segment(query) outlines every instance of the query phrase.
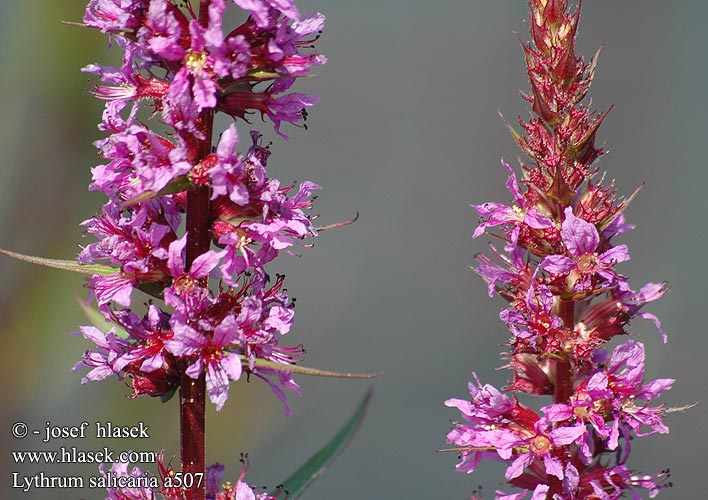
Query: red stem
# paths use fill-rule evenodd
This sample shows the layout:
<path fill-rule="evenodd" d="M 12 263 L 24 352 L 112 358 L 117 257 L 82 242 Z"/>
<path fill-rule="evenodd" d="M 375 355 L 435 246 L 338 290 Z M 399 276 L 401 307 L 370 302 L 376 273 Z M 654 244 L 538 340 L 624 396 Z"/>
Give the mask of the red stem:
<path fill-rule="evenodd" d="M 205 476 L 201 476 L 201 487 L 196 486 L 200 484 L 198 473 L 205 474 L 205 376 L 203 372 L 200 377 L 195 380 L 183 374 L 180 389 L 180 422 L 181 468 L 186 485 L 193 481 L 194 487 L 186 492 L 186 500 L 205 500 Z"/>
<path fill-rule="evenodd" d="M 200 482 L 198 473 L 205 474 L 205 407 L 206 393 L 205 372 L 197 379 L 192 379 L 183 372 L 181 377 L 180 392 L 180 436 L 181 470 L 184 474 L 185 482 L 193 480 L 194 486 L 186 492 L 186 500 L 205 500 L 205 475 Z M 210 247 L 211 235 L 209 220 L 210 200 L 209 190 L 205 185 L 189 191 L 187 195 L 186 224 L 187 235 L 186 254 L 186 269 L 189 269 L 193 261 L 200 255 L 208 251 Z M 204 137 L 198 144 L 197 162 L 211 153 L 212 132 L 214 114 L 213 110 L 204 110 L 197 121 L 197 127 Z M 206 279 L 202 286 L 207 286 Z"/>
<path fill-rule="evenodd" d="M 208 15 L 208 7 L 212 0 L 200 0 L 199 17 L 199 21 L 202 26 L 207 27 L 209 18 Z"/>
<path fill-rule="evenodd" d="M 555 363 L 555 376 L 554 399 L 554 403 L 564 403 L 568 402 L 573 392 L 573 380 L 570 362 L 566 357 L 558 359 Z M 575 325 L 574 310 L 574 301 L 568 301 L 561 299 L 559 306 L 559 314 L 563 321 L 566 328 L 572 331 Z"/>
<path fill-rule="evenodd" d="M 180 392 L 180 441 L 181 469 L 186 481 L 193 481 L 194 486 L 186 491 L 186 500 L 205 500 L 205 411 L 206 389 L 205 375 L 204 371 L 197 380 L 192 379 L 183 372 L 181 377 Z M 205 185 L 187 192 L 186 224 L 187 235 L 186 254 L 186 270 L 190 268 L 193 261 L 200 255 L 208 251 L 210 247 L 211 236 L 209 220 L 210 200 L 209 190 Z M 211 153 L 214 110 L 204 110 L 199 117 L 196 124 L 204 139 L 199 141 L 196 163 Z M 199 20 L 202 25 L 207 26 L 210 0 L 200 0 Z M 201 481 L 194 474 L 204 474 Z M 208 285 L 206 277 L 202 286 Z"/>
<path fill-rule="evenodd" d="M 187 492 L 187 500 L 204 500 L 205 496 L 204 481 L 201 487 L 197 487 L 198 481 L 194 474 L 199 473 L 205 473 L 205 404 L 206 386 L 204 373 L 196 380 L 189 377 L 183 372 L 181 377 L 180 394 L 180 427 L 181 469 L 188 482 L 191 478 L 187 475 L 192 474 L 195 487 Z M 203 187 L 189 192 L 187 196 L 187 260 L 186 264 L 187 270 L 195 258 L 208 250 L 210 244 L 208 219 L 209 209 L 209 190 Z"/>

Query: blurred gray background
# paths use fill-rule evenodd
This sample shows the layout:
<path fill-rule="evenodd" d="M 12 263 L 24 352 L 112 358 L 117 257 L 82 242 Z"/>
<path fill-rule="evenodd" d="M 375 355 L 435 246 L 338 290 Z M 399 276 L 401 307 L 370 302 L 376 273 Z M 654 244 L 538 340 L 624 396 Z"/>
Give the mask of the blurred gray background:
<path fill-rule="evenodd" d="M 484 250 L 487 238 L 470 239 L 478 218 L 469 204 L 508 200 L 500 157 L 514 164 L 519 152 L 497 115 L 499 110 L 510 120 L 528 112 L 517 91 L 527 88 L 522 55 L 514 31 L 526 40 L 526 4 L 523 0 L 425 2 L 418 0 L 335 2 L 300 0 L 301 12 L 323 11 L 329 24 L 317 48 L 331 59 L 316 78 L 300 81 L 297 90 L 321 95 L 322 101 L 310 114 L 309 131 L 293 130 L 288 143 L 274 137 L 272 173 L 285 181 L 310 179 L 324 186 L 316 207 L 323 225 L 361 215 L 358 224 L 324 235 L 300 258 L 283 258 L 269 269 L 287 274 L 287 288 L 298 300 L 296 327 L 287 341 L 306 344 L 308 366 L 347 371 L 386 371 L 377 381 L 369 416 L 354 443 L 310 490 L 305 499 L 465 499 L 479 485 L 488 500 L 504 478 L 501 464 L 486 464 L 470 477 L 454 472 L 455 455 L 438 453 L 455 412 L 442 404 L 446 398 L 467 396 L 466 384 L 473 369 L 484 381 L 503 386 L 510 372 L 498 370 L 500 346 L 508 336 L 497 316 L 501 301 L 488 299 L 485 285 L 469 270 L 474 254 Z M 673 291 L 648 309 L 660 316 L 670 336 L 664 347 L 654 327 L 638 319 L 632 329 L 647 346 L 648 376 L 678 379 L 665 401 L 672 406 L 700 402 L 694 409 L 667 417 L 672 433 L 634 441 L 631 466 L 647 474 L 670 467 L 674 486 L 659 496 L 666 500 L 704 497 L 704 451 L 708 443 L 706 420 L 706 244 L 705 195 L 708 184 L 706 153 L 708 66 L 706 57 L 708 4 L 701 1 L 593 1 L 585 2 L 577 50 L 589 56 L 603 46 L 591 97 L 599 110 L 616 105 L 598 134 L 610 151 L 600 162 L 624 194 L 645 180 L 647 184 L 626 214 L 638 228 L 625 237 L 633 259 L 622 267 L 636 288 L 649 281 L 668 280 Z M 83 90 L 90 82 L 78 69 L 87 63 L 115 60 L 99 34 L 59 24 L 59 20 L 81 20 L 83 0 L 0 3 L 0 150 L 0 247 L 37 255 L 72 258 L 82 237 L 79 222 L 95 214 L 103 199 L 87 190 L 89 168 L 99 162 L 90 142 L 97 139 L 101 105 Z M 10 423 L 21 420 L 41 429 L 47 421 L 61 425 L 110 420 L 122 426 L 143 421 L 152 428 L 150 442 L 121 441 L 111 447 L 177 451 L 177 406 L 150 399 L 127 400 L 127 388 L 118 380 L 81 386 L 79 375 L 69 371 L 89 343 L 68 335 L 84 322 L 73 296 L 86 296 L 80 277 L 1 258 L 0 263 L 0 372 L 3 499 L 105 499 L 103 490 L 11 491 L 10 471 L 96 475 L 95 466 L 42 467 L 11 464 L 10 449 L 46 449 L 30 438 L 20 442 L 10 436 Z M 275 486 L 332 436 L 366 392 L 369 382 L 298 378 L 304 395 L 292 398 L 294 416 L 286 418 L 278 401 L 259 382 L 234 384 L 226 408 L 208 413 L 208 461 L 223 461 L 234 481 L 240 472 L 239 452 L 250 453 L 249 483 Z M 55 442 L 88 448 L 106 443 Z"/>

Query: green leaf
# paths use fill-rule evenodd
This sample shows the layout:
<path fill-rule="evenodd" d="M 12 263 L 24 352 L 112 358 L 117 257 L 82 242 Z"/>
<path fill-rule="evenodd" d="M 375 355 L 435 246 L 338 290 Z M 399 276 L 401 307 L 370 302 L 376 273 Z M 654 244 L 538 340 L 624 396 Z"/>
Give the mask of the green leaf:
<path fill-rule="evenodd" d="M 353 224 L 358 221 L 360 215 L 358 211 L 353 219 L 332 224 L 320 227 L 316 227 L 316 232 L 323 232 L 331 230 L 337 229 Z"/>
<path fill-rule="evenodd" d="M 317 479 L 348 445 L 363 422 L 372 394 L 371 388 L 365 396 L 355 412 L 346 423 L 328 443 L 311 457 L 308 461 L 282 483 L 282 489 L 288 493 L 288 500 L 297 500 L 311 484 Z M 276 489 L 269 494 L 274 497 L 280 492 Z"/>
<path fill-rule="evenodd" d="M 314 376 L 333 378 L 340 378 L 363 379 L 376 378 L 384 374 L 382 372 L 368 373 L 358 373 L 336 372 L 329 371 L 295 365 L 274 362 L 262 359 L 255 359 L 255 367 L 267 368 L 279 371 Z M 246 367 L 249 363 L 245 355 L 239 355 Z"/>
<path fill-rule="evenodd" d="M 139 203 L 145 202 L 160 196 L 177 193 L 188 190 L 194 187 L 194 185 L 187 175 L 184 175 L 176 178 L 158 192 L 152 191 L 146 191 L 134 197 L 124 201 L 122 204 L 122 208 L 127 208 L 135 205 Z"/>
<path fill-rule="evenodd" d="M 92 324 L 104 333 L 108 333 L 112 327 L 117 338 L 118 337 L 126 339 L 130 336 L 125 329 L 114 323 L 106 320 L 104 316 L 99 311 L 94 308 L 89 306 L 82 300 L 78 297 L 75 298 L 83 312 Z"/>
<path fill-rule="evenodd" d="M 179 388 L 175 385 L 170 388 L 167 392 L 159 396 L 162 403 L 166 403 L 170 401 L 175 395 L 178 389 Z"/>
<path fill-rule="evenodd" d="M 265 71 L 254 71 L 250 72 L 248 76 L 254 79 L 261 80 L 276 79 L 282 76 L 278 73 Z"/>
<path fill-rule="evenodd" d="M 105 276 L 114 274 L 120 271 L 118 268 L 95 264 L 81 264 L 73 260 L 69 260 L 49 259 L 26 255 L 13 252 L 4 249 L 0 249 L 0 253 L 19 260 L 48 267 L 80 273 L 93 276 L 98 275 Z"/>

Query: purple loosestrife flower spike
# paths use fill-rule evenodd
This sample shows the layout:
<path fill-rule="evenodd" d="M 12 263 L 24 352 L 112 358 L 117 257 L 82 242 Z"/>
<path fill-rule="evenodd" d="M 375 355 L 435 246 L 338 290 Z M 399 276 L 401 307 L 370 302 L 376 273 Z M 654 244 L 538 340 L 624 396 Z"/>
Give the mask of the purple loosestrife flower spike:
<path fill-rule="evenodd" d="M 302 127 L 306 114 L 303 110 L 317 102 L 317 97 L 289 90 L 296 81 L 327 60 L 311 49 L 325 23 L 322 14 L 301 15 L 291 0 L 245 1 L 210 0 L 196 13 L 187 5 L 161 0 L 91 0 L 86 9 L 84 25 L 108 34 L 123 53 L 119 68 L 92 64 L 83 69 L 101 79 L 90 92 L 106 103 L 100 130 L 106 135 L 94 143 L 103 161 L 93 169 L 90 189 L 104 192 L 109 199 L 100 212 L 84 224 L 87 234 L 98 239 L 82 248 L 79 263 L 103 263 L 115 267 L 114 274 L 90 277 L 88 283 L 104 316 L 126 334 L 125 338 L 90 327 L 81 328 L 85 338 L 97 344 L 77 366 L 91 369 L 83 381 L 103 379 L 113 374 L 130 382 L 134 395 L 160 396 L 172 392 L 186 377 L 197 380 L 204 375 L 208 396 L 219 410 L 227 401 L 229 382 L 240 378 L 243 371 L 265 380 L 289 410 L 283 389 L 299 390 L 290 374 L 257 367 L 257 359 L 288 364 L 300 361 L 304 349 L 278 345 L 294 321 L 293 305 L 283 291 L 283 276 L 272 281 L 264 266 L 308 237 L 317 236 L 308 213 L 317 184 L 284 185 L 270 176 L 267 167 L 270 151 L 256 130 L 247 134 L 242 127 L 254 111 L 270 119 L 279 135 L 287 122 Z M 235 118 L 212 150 L 212 116 L 219 111 Z M 197 192 L 206 193 L 197 234 L 190 228 L 190 196 Z M 246 8 L 247 19 L 238 27 L 225 27 L 224 16 L 228 8 Z M 140 291 L 153 298 L 145 317 L 132 311 Z M 197 253 L 189 244 L 200 241 Z M 221 279 L 219 288 L 209 285 Z"/>
<path fill-rule="evenodd" d="M 513 137 L 532 163 L 522 165 L 523 176 L 520 181 L 508 163 L 501 162 L 508 175 L 506 186 L 513 198 L 513 206 L 490 202 L 473 206 L 482 219 L 472 237 L 492 231 L 506 242 L 503 252 L 492 246 L 490 255 L 479 255 L 475 271 L 487 282 L 490 297 L 497 294 L 508 303 L 499 316 L 511 332 L 506 355 L 514 379 L 502 391 L 478 381 L 469 385 L 470 399 L 450 399 L 444 404 L 459 409 L 462 419 L 454 424 L 446 439 L 461 453 L 457 471 L 472 473 L 481 460 L 493 458 L 507 463 L 505 478 L 518 491 L 511 493 L 496 492 L 497 500 L 531 500 L 618 499 L 628 494 L 637 499 L 637 489 L 647 489 L 651 498 L 668 485 L 665 473 L 638 477 L 627 467 L 631 438 L 669 432 L 664 422 L 665 407 L 655 402 L 675 382 L 671 379 L 645 380 L 645 348 L 634 338 L 611 348 L 609 342 L 619 336 L 631 335 L 630 322 L 635 316 L 653 321 L 666 342 L 666 336 L 657 317 L 639 309 L 666 294 L 666 285 L 649 283 L 636 292 L 617 268 L 631 258 L 627 246 L 611 240 L 635 227 L 626 222 L 623 213 L 631 199 L 620 199 L 592 164 L 604 151 L 593 142 L 606 113 L 600 114 L 582 103 L 592 81 L 596 60 L 587 62 L 573 52 L 581 7 L 572 9 L 566 0 L 529 0 L 531 44 L 523 44 L 531 90 L 524 98 L 532 106 L 531 118 L 518 121 L 524 132 L 519 134 L 509 124 Z M 547 398 L 535 409 L 520 402 L 514 392 Z"/>
<path fill-rule="evenodd" d="M 191 3 L 162 0 L 91 0 L 85 10 L 84 25 L 108 34 L 122 52 L 120 68 L 91 64 L 83 69 L 101 79 L 90 92 L 106 103 L 100 129 L 106 136 L 94 143 L 104 161 L 93 169 L 90 189 L 102 191 L 109 198 L 100 213 L 84 223 L 86 233 L 98 239 L 82 248 L 79 263 L 111 266 L 87 280 L 101 312 L 114 327 L 107 333 L 95 327 L 82 327 L 84 337 L 96 344 L 75 367 L 90 369 L 81 382 L 104 379 L 114 374 L 129 381 L 133 397 L 147 395 L 168 398 L 179 389 L 181 470 L 185 477 L 205 472 L 205 396 L 220 410 L 227 402 L 230 382 L 241 379 L 243 372 L 265 381 L 290 414 L 285 390 L 300 392 L 290 373 L 276 369 L 301 361 L 303 346 L 281 347 L 281 337 L 289 332 L 294 320 L 293 303 L 283 291 L 284 276 L 271 280 L 265 266 L 305 238 L 317 236 L 309 212 L 318 186 L 310 182 L 285 187 L 266 170 L 270 152 L 257 131 L 250 131 L 251 145 L 239 152 L 243 130 L 238 130 L 256 112 L 272 121 L 276 133 L 284 137 L 285 123 L 305 127 L 306 111 L 318 98 L 289 89 L 327 59 L 311 51 L 325 22 L 321 13 L 302 17 L 291 0 L 200 0 L 196 13 Z M 209 492 L 213 500 L 256 500 L 256 495 L 240 478 L 235 490 L 219 491 L 211 484 Z M 205 500 L 205 485 L 162 493 L 166 499 Z M 235 6 L 247 10 L 247 19 L 239 26 L 227 28 L 223 19 L 228 8 Z M 109 490 L 109 499 L 153 498 L 151 490 Z M 213 147 L 215 113 L 227 114 L 234 120 Z M 145 317 L 130 309 L 139 301 L 139 292 L 151 297 Z M 113 471 L 128 477 L 127 468 Z M 257 500 L 271 499 L 263 493 Z"/>

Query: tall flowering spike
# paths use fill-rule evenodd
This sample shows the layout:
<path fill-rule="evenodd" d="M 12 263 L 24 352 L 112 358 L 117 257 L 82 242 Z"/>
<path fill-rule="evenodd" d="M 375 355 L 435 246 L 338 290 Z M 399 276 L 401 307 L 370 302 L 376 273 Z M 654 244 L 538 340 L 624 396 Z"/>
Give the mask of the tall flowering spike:
<path fill-rule="evenodd" d="M 86 352 L 76 369 L 90 368 L 82 382 L 104 379 L 112 375 L 129 380 L 133 394 L 168 397 L 180 390 L 181 462 L 185 475 L 205 472 L 205 397 L 220 410 L 227 402 L 230 382 L 253 376 L 264 380 L 290 413 L 284 389 L 300 392 L 289 372 L 277 370 L 277 365 L 292 365 L 301 360 L 304 348 L 280 346 L 281 340 L 290 330 L 294 320 L 293 303 L 284 292 L 282 275 L 272 280 L 264 266 L 316 233 L 309 212 L 318 184 L 285 185 L 268 174 L 269 148 L 261 144 L 261 132 L 241 129 L 255 114 L 272 122 L 275 132 L 283 136 L 288 124 L 304 127 L 308 108 L 317 102 L 317 97 L 291 90 L 296 81 L 327 60 L 312 50 L 326 19 L 320 13 L 302 16 L 291 0 L 202 0 L 198 2 L 174 2 L 167 0 L 91 0 L 86 9 L 84 25 L 108 34 L 122 54 L 120 67 L 91 64 L 83 69 L 101 79 L 90 92 L 106 103 L 100 130 L 106 135 L 94 143 L 102 160 L 92 171 L 91 189 L 102 191 L 109 198 L 99 214 L 84 223 L 87 234 L 98 239 L 82 248 L 79 263 L 111 265 L 115 272 L 90 277 L 88 284 L 102 313 L 114 326 L 108 333 L 91 326 L 82 328 L 83 335 L 97 347 Z M 255 500 L 254 492 L 240 480 L 235 489 L 216 494 L 219 499 Z M 206 491 L 203 487 L 174 493 L 164 492 L 166 498 L 204 500 Z M 245 8 L 245 22 L 238 26 L 225 26 L 225 14 L 231 8 Z M 220 135 L 214 131 L 215 113 L 230 115 L 235 121 Z M 115 492 L 109 498 L 152 498 L 149 491 Z M 146 314 L 138 314 L 129 308 L 146 299 L 150 299 Z"/>
<path fill-rule="evenodd" d="M 652 476 L 637 476 L 627 466 L 631 438 L 669 432 L 663 420 L 666 408 L 655 400 L 674 383 L 672 379 L 644 380 L 645 350 L 641 343 L 631 339 L 613 348 L 607 343 L 616 337 L 631 334 L 630 322 L 635 316 L 653 321 L 666 342 L 666 336 L 657 317 L 639 309 L 667 293 L 665 285 L 650 283 L 635 292 L 619 266 L 631 257 L 625 244 L 615 244 L 614 238 L 635 227 L 626 222 L 623 213 L 631 198 L 619 199 L 612 184 L 605 184 L 593 162 L 604 152 L 595 142 L 596 132 L 608 113 L 592 110 L 583 102 L 592 81 L 597 57 L 588 62 L 574 51 L 581 6 L 571 7 L 566 0 L 530 0 L 530 42 L 522 44 L 531 91 L 521 96 L 531 105 L 531 117 L 519 120 L 522 134 L 509 125 L 513 137 L 532 162 L 521 165 L 522 179 L 503 161 L 508 174 L 506 185 L 513 198 L 513 205 L 489 202 L 473 206 L 481 217 L 475 238 L 491 229 L 506 242 L 503 252 L 491 246 L 491 256 L 479 255 L 475 271 L 487 282 L 490 296 L 497 294 L 508 303 L 499 316 L 511 332 L 505 355 L 514 378 L 503 391 L 477 381 L 469 386 L 471 399 L 449 399 L 445 404 L 461 411 L 462 421 L 454 423 L 447 439 L 460 453 L 459 471 L 471 473 L 482 459 L 493 458 L 507 462 L 506 480 L 521 490 L 508 494 L 497 492 L 496 499 L 568 500 L 585 498 L 618 499 L 628 494 L 638 499 L 637 489 L 647 489 L 651 498 L 668 485 L 665 472 Z M 525 393 L 539 397 L 538 410 L 521 404 L 513 393 Z"/>
<path fill-rule="evenodd" d="M 123 54 L 120 68 L 92 64 L 83 69 L 102 79 L 90 92 L 107 103 L 100 128 L 107 135 L 94 143 L 103 162 L 92 169 L 93 179 L 90 189 L 104 192 L 109 199 L 99 214 L 84 223 L 87 233 L 99 240 L 86 245 L 78 258 L 82 264 L 103 263 L 116 267 L 113 275 L 91 277 L 88 283 L 104 315 L 127 333 L 124 339 L 85 328 L 85 337 L 95 342 L 98 350 L 86 352 L 83 363 L 92 370 L 85 380 L 95 380 L 113 373 L 132 382 L 134 394 L 164 395 L 175 389 L 181 379 L 205 377 L 209 396 L 219 410 L 227 400 L 229 380 L 239 380 L 242 369 L 266 379 L 279 397 L 284 398 L 281 387 L 297 390 L 290 376 L 256 368 L 256 358 L 290 364 L 299 360 L 303 349 L 279 347 L 280 337 L 289 331 L 294 316 L 292 304 L 282 291 L 282 276 L 272 283 L 264 266 L 305 238 L 317 235 L 308 213 L 318 186 L 310 182 L 285 187 L 267 173 L 270 150 L 262 145 L 260 132 L 239 130 L 240 121 L 254 111 L 272 120 L 278 133 L 285 122 L 301 126 L 306 108 L 317 101 L 316 97 L 289 91 L 297 79 L 327 60 L 311 49 L 325 23 L 322 14 L 302 16 L 291 1 L 203 1 L 197 13 L 187 3 L 177 4 L 164 0 L 93 0 L 87 5 L 84 24 L 110 34 Z M 237 119 L 211 144 L 213 113 L 223 112 Z M 224 14 L 235 5 L 247 9 L 247 19 L 241 26 L 225 27 Z M 155 301 L 144 318 L 130 311 L 138 292 L 145 292 Z M 210 279 L 221 280 L 221 289 L 209 286 Z M 186 218 L 187 233 L 181 229 Z"/>

